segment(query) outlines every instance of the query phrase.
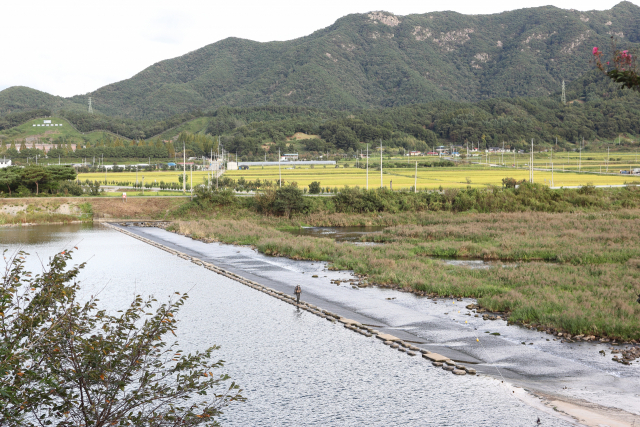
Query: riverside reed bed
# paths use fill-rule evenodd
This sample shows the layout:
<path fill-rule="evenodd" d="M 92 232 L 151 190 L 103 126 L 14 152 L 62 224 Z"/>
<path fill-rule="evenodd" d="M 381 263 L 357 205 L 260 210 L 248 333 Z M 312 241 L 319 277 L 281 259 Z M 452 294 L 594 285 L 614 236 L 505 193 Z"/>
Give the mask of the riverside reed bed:
<path fill-rule="evenodd" d="M 483 215 L 442 213 L 427 213 L 416 216 L 411 223 L 389 226 L 382 233 L 364 237 L 368 241 L 389 243 L 398 242 L 415 244 L 415 255 L 511 261 L 543 261 L 584 265 L 615 263 L 622 264 L 634 259 L 640 259 L 640 210 L 623 210 L 619 211 L 586 212 L 551 214 L 538 212 L 496 213 Z"/>
<path fill-rule="evenodd" d="M 358 246 L 329 239 L 304 236 L 293 238 L 290 234 L 261 223 L 258 217 L 239 220 L 224 219 L 210 220 L 179 221 L 171 225 L 175 230 L 195 238 L 206 238 L 230 244 L 251 245 L 267 255 L 328 262 L 331 269 L 350 270 L 367 276 L 370 283 L 389 285 L 446 296 L 476 297 L 481 306 L 493 311 L 507 311 L 511 321 L 538 324 L 576 334 L 589 334 L 627 340 L 640 338 L 640 305 L 634 302 L 640 292 L 640 257 L 629 258 L 626 262 L 590 264 L 546 263 L 533 262 L 481 270 L 474 270 L 448 265 L 426 256 L 419 243 L 412 241 L 395 241 L 379 246 Z M 506 214 L 503 220 L 519 223 L 525 220 L 526 213 Z M 536 219 L 562 222 L 558 214 L 542 214 Z M 639 245 L 635 244 L 635 252 L 627 255 L 637 255 Z M 570 231 L 572 221 L 565 223 Z M 481 219 L 485 214 L 473 214 Z"/>
<path fill-rule="evenodd" d="M 191 202 L 181 205 L 174 211 L 167 213 L 170 217 L 183 219 L 193 217 L 200 218 L 221 207 L 232 209 L 244 208 L 257 213 L 272 215 L 323 215 L 337 213 L 387 213 L 440 211 L 465 213 L 520 212 L 566 212 L 570 213 L 589 210 L 615 210 L 640 207 L 640 187 L 632 186 L 610 189 L 599 189 L 592 186 L 586 186 L 576 189 L 551 189 L 544 185 L 523 183 L 517 188 L 508 188 L 490 187 L 486 189 L 465 188 L 461 189 L 446 189 L 442 191 L 396 192 L 385 189 L 344 188 L 338 191 L 331 197 L 303 197 L 302 191 L 294 185 L 288 185 L 281 188 L 273 188 L 257 193 L 252 197 L 235 197 L 233 191 L 226 189 L 219 191 L 214 189 L 200 188 L 196 189 L 196 198 Z"/>
<path fill-rule="evenodd" d="M 519 189 L 457 190 L 453 189 L 429 193 L 395 193 L 384 190 L 367 191 L 350 189 L 339 192 L 332 198 L 309 198 L 307 209 L 286 217 L 275 211 L 258 211 L 260 204 L 250 198 L 233 198 L 232 193 L 199 198 L 176 209 L 168 217 L 195 220 L 178 222 L 173 227 L 185 234 L 233 244 L 252 245 L 265 254 L 328 262 L 335 269 L 348 269 L 368 276 L 371 282 L 446 296 L 452 295 L 478 298 L 480 305 L 491 310 L 510 312 L 510 321 L 521 321 L 560 329 L 573 334 L 587 334 L 624 339 L 640 339 L 640 305 L 635 302 L 640 290 L 640 246 L 638 228 L 640 190 L 634 187 L 606 190 L 587 187 L 576 190 L 554 190 L 538 185 L 522 185 Z M 385 225 L 393 227 L 371 240 L 386 241 L 383 246 L 365 247 L 307 236 L 293 237 L 280 230 L 302 225 Z M 444 264 L 429 257 L 443 255 L 516 261 L 514 265 L 483 270 L 471 270 Z M 556 262 L 521 262 L 533 259 L 551 260 Z"/>
<path fill-rule="evenodd" d="M 75 222 L 82 220 L 87 220 L 77 216 L 57 213 L 39 212 L 23 212 L 16 214 L 10 214 L 0 213 L 0 226 L 6 226 L 24 224 L 68 223 Z"/>
<path fill-rule="evenodd" d="M 84 221 L 91 221 L 93 215 L 92 206 L 82 199 L 76 198 L 69 198 L 65 199 L 55 198 L 24 198 L 16 199 L 8 198 L 6 199 L 0 199 L 0 226 L 4 226 L 24 224 L 65 223 Z"/>

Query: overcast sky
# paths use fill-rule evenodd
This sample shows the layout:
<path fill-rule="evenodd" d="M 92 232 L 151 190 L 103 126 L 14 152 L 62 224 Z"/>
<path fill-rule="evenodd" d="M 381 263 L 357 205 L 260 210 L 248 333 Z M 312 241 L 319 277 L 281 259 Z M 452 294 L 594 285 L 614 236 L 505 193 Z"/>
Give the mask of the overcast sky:
<path fill-rule="evenodd" d="M 87 93 L 107 84 L 126 79 L 156 62 L 181 55 L 230 36 L 260 41 L 287 40 L 306 35 L 331 24 L 344 15 L 379 10 L 385 10 L 400 15 L 448 10 L 469 14 L 489 14 L 519 8 L 549 5 L 543 0 L 504 1 L 452 0 L 445 2 L 405 0 L 324 0 L 313 2 L 294 0 L 249 1 L 245 0 L 185 0 L 171 1 L 113 0 L 97 2 L 83 0 L 7 1 L 1 7 L 3 18 L 0 25 L 1 56 L 0 71 L 0 90 L 17 85 L 27 86 L 56 95 L 67 96 Z M 554 0 L 553 6 L 583 10 L 605 10 L 617 4 L 619 0 Z M 640 0 L 631 0 L 637 5 Z"/>

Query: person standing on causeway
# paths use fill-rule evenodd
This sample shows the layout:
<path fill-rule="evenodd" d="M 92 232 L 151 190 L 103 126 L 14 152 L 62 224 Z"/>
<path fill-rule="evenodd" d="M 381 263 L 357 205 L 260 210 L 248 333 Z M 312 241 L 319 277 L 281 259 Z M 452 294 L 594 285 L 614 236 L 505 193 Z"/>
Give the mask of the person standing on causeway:
<path fill-rule="evenodd" d="M 300 302 L 301 289 L 300 285 L 296 285 L 294 292 L 296 296 L 297 302 L 298 306 Z"/>

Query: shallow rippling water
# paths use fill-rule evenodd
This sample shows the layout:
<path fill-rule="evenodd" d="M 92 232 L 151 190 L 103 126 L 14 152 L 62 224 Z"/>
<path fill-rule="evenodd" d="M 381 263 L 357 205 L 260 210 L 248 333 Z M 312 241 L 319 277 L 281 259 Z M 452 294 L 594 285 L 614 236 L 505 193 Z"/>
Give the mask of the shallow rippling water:
<path fill-rule="evenodd" d="M 228 362 L 222 370 L 242 386 L 247 401 L 228 408 L 221 421 L 225 426 L 391 426 L 400 425 L 441 426 L 534 426 L 539 416 L 544 426 L 563 426 L 569 424 L 526 405 L 510 395 L 511 391 L 497 380 L 487 377 L 458 377 L 432 366 L 424 360 L 391 349 L 376 339 L 363 337 L 306 312 L 298 312 L 294 307 L 117 232 L 97 226 L 40 226 L 30 228 L 0 230 L 0 239 L 4 248 L 15 249 L 19 247 L 44 259 L 71 244 L 79 244 L 74 261 L 89 261 L 83 275 L 83 297 L 98 294 L 102 304 L 113 310 L 125 306 L 136 292 L 145 295 L 153 294 L 161 301 L 166 300 L 174 291 L 189 292 L 190 298 L 181 311 L 178 338 L 184 351 L 201 350 L 213 344 L 222 346 L 214 355 Z M 38 262 L 33 257 L 28 263 L 33 272 L 38 271 Z"/>

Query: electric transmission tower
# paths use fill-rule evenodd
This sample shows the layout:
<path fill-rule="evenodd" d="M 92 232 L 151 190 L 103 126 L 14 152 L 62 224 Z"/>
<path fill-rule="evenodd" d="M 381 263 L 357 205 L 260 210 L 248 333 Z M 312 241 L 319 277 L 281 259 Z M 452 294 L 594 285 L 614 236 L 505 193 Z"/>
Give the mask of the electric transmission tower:
<path fill-rule="evenodd" d="M 566 104 L 566 98 L 565 87 L 565 83 L 563 79 L 562 84 L 562 90 L 561 101 L 565 106 Z"/>
<path fill-rule="evenodd" d="M 88 112 L 89 114 L 93 114 L 92 104 L 92 100 L 90 96 L 88 99 Z"/>

